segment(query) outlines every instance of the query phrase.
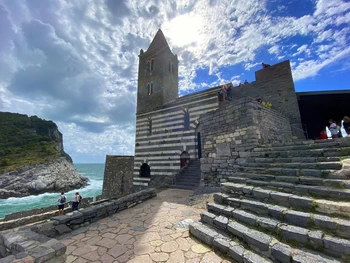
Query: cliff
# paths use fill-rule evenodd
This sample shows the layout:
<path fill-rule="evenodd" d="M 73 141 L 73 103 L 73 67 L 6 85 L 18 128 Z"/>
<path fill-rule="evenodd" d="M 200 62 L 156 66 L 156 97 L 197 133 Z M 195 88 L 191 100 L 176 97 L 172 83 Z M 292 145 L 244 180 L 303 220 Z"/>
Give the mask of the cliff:
<path fill-rule="evenodd" d="M 46 192 L 53 192 L 66 191 L 83 187 L 87 184 L 88 179 L 82 176 L 76 172 L 73 166 L 71 157 L 64 152 L 62 136 L 54 122 L 41 119 L 36 116 L 27 117 L 27 115 L 4 112 L 0 112 L 0 199 L 18 196 L 25 196 L 33 194 L 38 194 Z"/>

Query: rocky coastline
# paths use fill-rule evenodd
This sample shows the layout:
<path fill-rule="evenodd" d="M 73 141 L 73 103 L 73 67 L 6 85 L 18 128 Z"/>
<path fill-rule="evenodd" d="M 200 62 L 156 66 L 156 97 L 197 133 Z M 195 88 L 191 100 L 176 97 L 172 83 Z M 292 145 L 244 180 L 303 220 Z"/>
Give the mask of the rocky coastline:
<path fill-rule="evenodd" d="M 10 197 L 21 197 L 41 194 L 47 192 L 55 192 L 68 191 L 81 188 L 88 185 L 88 178 L 84 177 L 77 172 L 71 162 L 64 157 L 60 157 L 55 160 L 45 163 L 37 164 L 0 174 L 0 199 L 6 199 Z"/>

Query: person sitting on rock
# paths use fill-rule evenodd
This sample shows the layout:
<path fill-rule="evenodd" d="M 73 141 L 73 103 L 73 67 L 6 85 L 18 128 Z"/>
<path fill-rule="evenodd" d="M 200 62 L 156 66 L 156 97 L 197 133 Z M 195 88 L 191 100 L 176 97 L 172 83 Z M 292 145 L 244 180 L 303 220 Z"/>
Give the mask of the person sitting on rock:
<path fill-rule="evenodd" d="M 66 202 L 66 198 L 63 191 L 62 193 L 61 191 L 61 194 L 58 200 L 58 215 L 63 215 L 64 213 L 64 209 Z"/>

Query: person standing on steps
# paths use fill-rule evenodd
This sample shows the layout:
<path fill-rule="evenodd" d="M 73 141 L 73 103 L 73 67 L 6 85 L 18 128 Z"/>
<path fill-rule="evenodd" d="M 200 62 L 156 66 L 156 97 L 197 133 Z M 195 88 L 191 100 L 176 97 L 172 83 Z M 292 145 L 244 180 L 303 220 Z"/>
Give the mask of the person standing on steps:
<path fill-rule="evenodd" d="M 343 126 L 346 133 L 349 138 L 350 135 L 350 118 L 348 116 L 344 116 L 343 121 Z"/>
<path fill-rule="evenodd" d="M 66 201 L 66 195 L 65 197 L 64 192 L 61 192 L 61 194 L 58 200 L 58 214 L 59 216 L 64 214 L 64 209 Z"/>

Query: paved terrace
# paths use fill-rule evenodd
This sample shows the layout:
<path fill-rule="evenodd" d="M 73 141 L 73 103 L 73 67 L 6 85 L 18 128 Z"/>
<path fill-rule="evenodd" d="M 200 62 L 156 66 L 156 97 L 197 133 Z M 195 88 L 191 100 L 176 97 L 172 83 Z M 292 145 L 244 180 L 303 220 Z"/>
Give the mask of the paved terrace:
<path fill-rule="evenodd" d="M 161 262 L 179 262 L 195 263 L 199 262 L 216 263 L 226 263 L 230 262 L 189 236 L 188 225 L 189 220 L 197 221 L 200 217 L 200 213 L 204 211 L 205 200 L 201 205 L 190 205 L 190 198 L 192 191 L 187 190 L 169 189 L 161 192 L 156 197 L 134 207 L 123 211 L 112 216 L 100 220 L 88 226 L 74 231 L 61 237 L 61 241 L 67 245 L 67 263 L 83 263 L 87 262 L 102 263 L 118 263 L 127 262 L 138 263 Z"/>

